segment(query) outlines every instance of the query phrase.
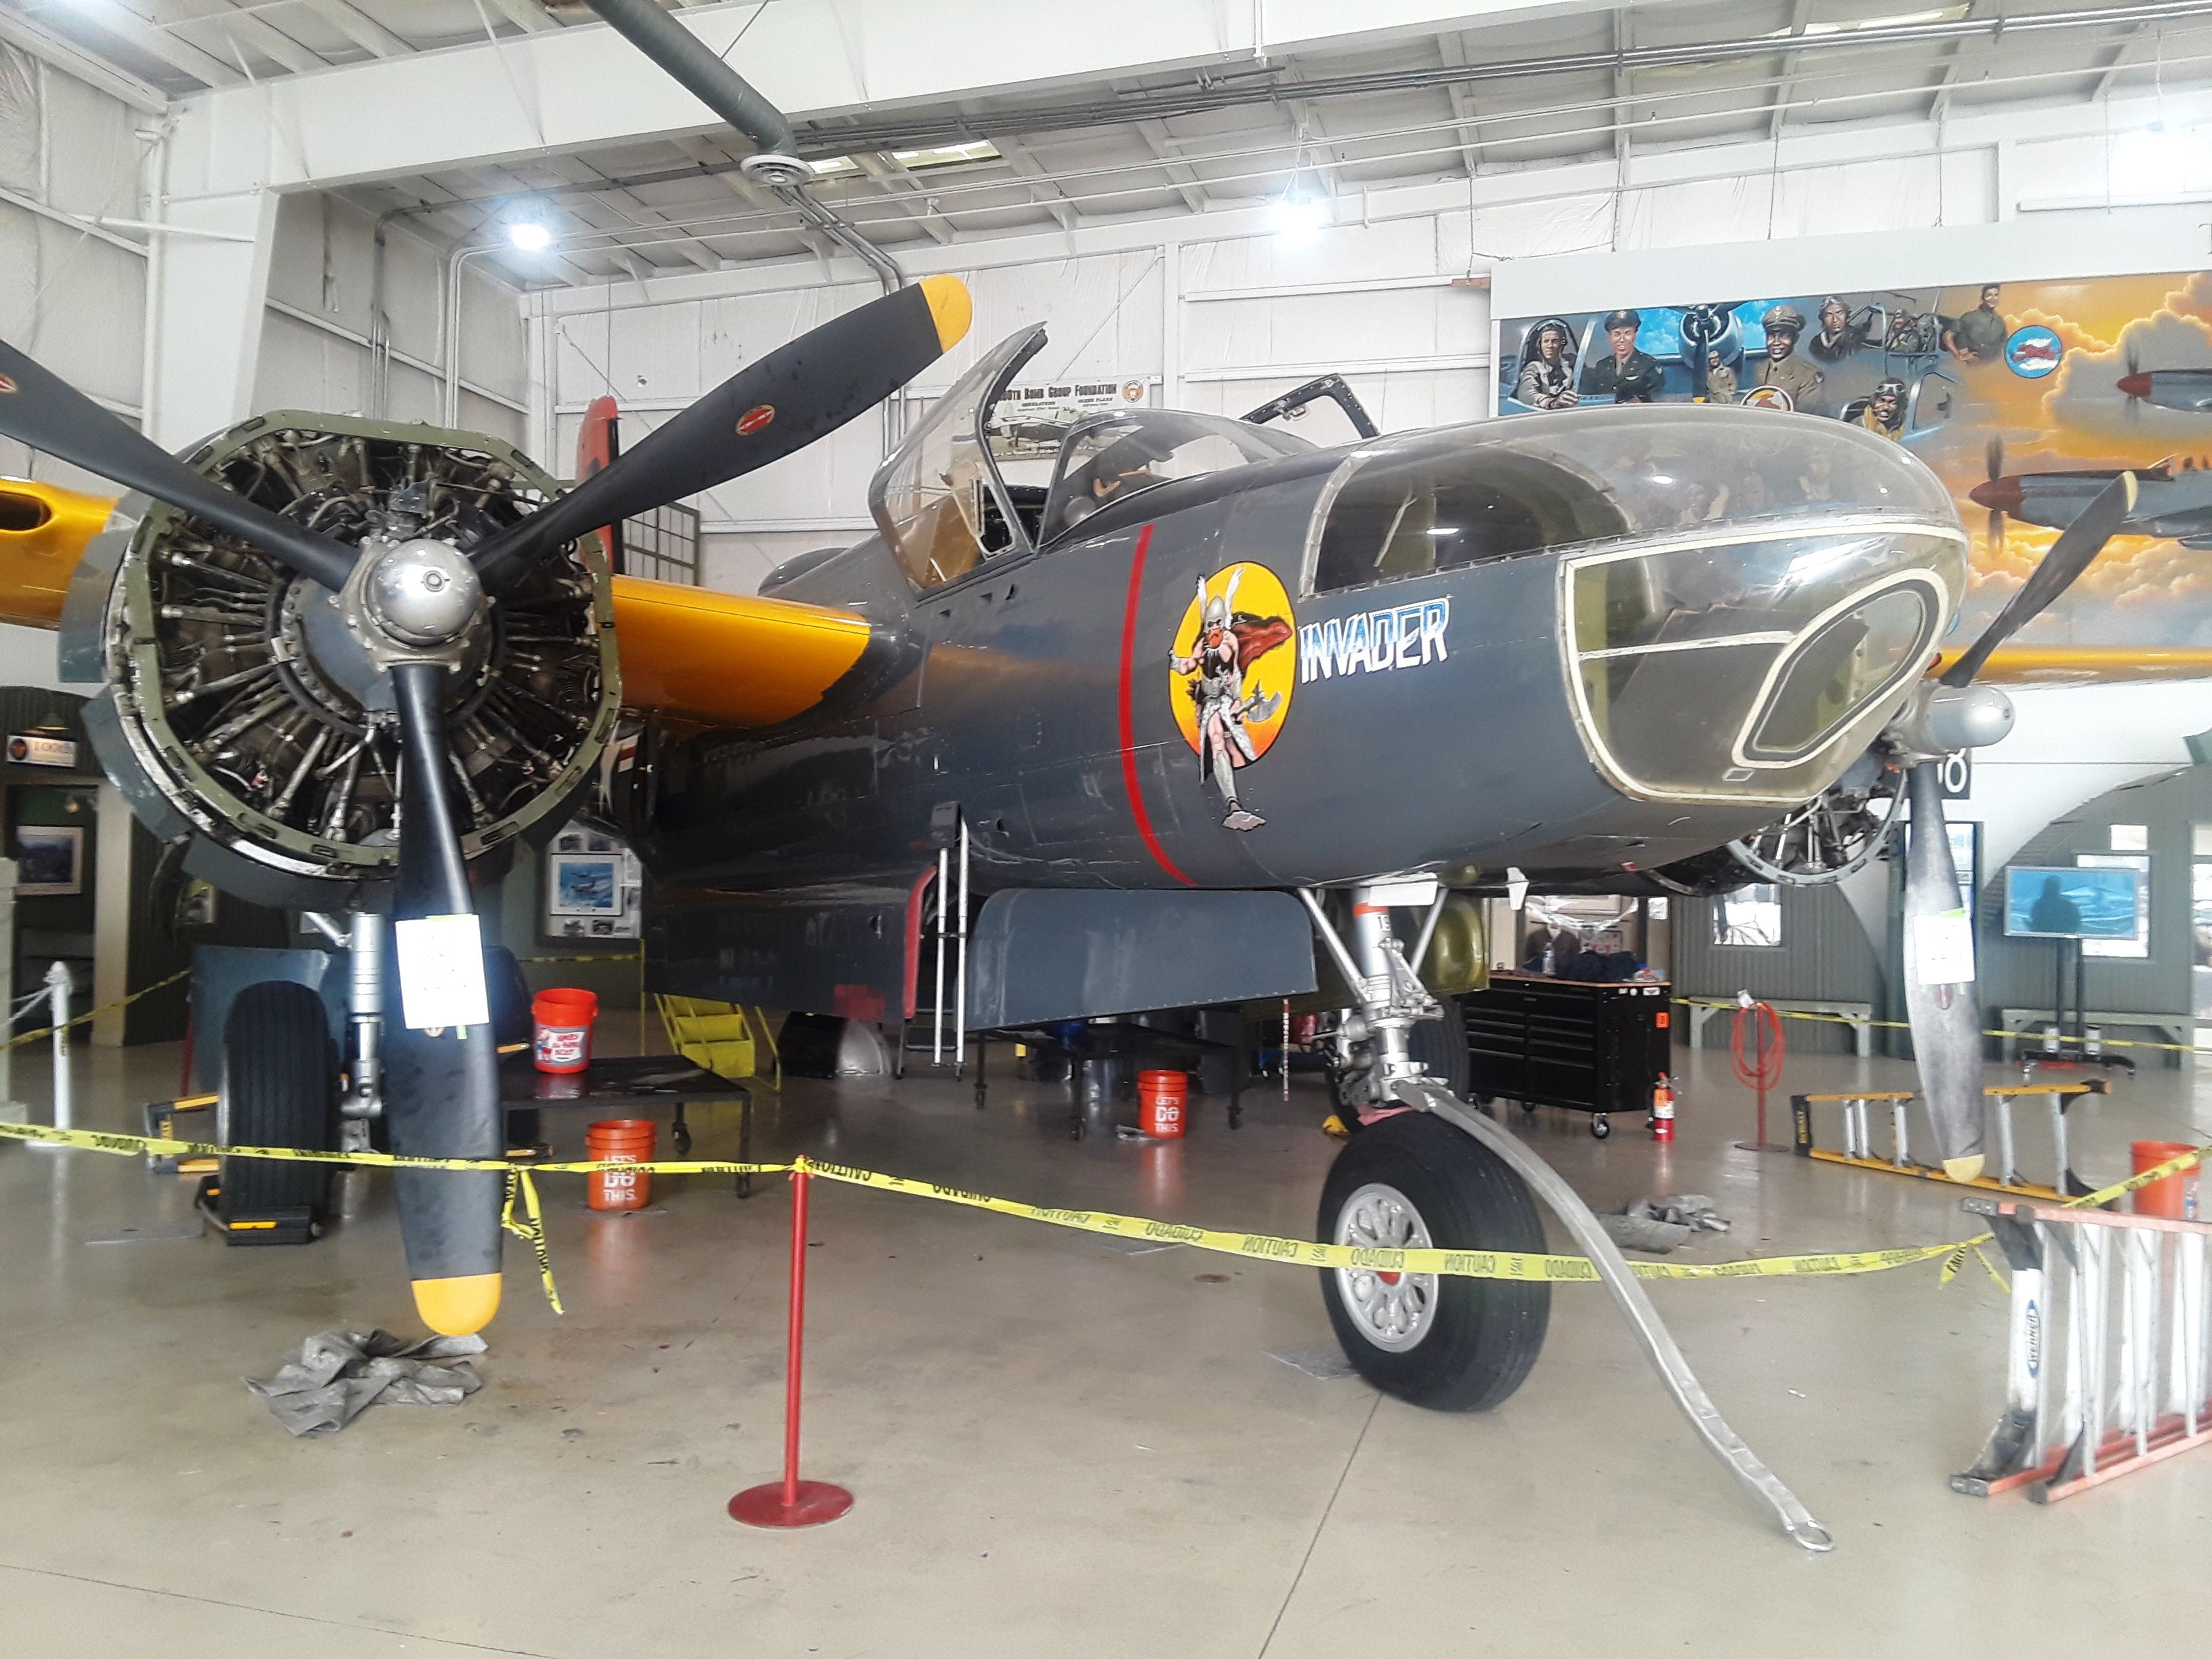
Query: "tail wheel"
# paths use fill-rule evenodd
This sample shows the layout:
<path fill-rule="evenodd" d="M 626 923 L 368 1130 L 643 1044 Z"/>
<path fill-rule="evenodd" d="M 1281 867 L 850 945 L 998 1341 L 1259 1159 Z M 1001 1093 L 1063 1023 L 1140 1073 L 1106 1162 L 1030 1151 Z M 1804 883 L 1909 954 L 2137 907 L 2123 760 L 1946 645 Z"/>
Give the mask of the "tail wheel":
<path fill-rule="evenodd" d="M 1471 1079 L 1471 1059 L 1465 1026 L 1458 1001 L 1446 998 L 1442 1018 L 1416 1021 L 1407 1033 L 1408 1054 L 1456 1097 L 1468 1098 Z M 1339 1073 L 1332 1068 L 1328 1076 L 1332 1107 L 1348 1131 L 1357 1133 L 1362 1127 L 1354 1102 L 1347 1099 Z"/>
<path fill-rule="evenodd" d="M 224 1036 L 224 1066 L 220 1111 L 221 1139 L 226 1146 L 280 1146 L 327 1152 L 334 1149 L 338 1101 L 338 1063 L 323 1002 L 315 991 L 296 982 L 271 981 L 249 986 L 233 1002 Z M 218 1213 L 224 1223 L 264 1216 L 273 1211 L 307 1208 L 319 1229 L 328 1210 L 333 1166 L 256 1158 L 223 1158 L 218 1179 Z"/>
<path fill-rule="evenodd" d="M 1321 1270 L 1323 1298 L 1335 1335 L 1357 1370 L 1377 1388 L 1413 1403 L 1441 1410 L 1485 1410 L 1504 1401 L 1524 1381 L 1540 1349 L 1549 1319 L 1549 1285 L 1357 1268 Z M 1371 1124 L 1339 1152 L 1323 1188 L 1317 1236 L 1328 1242 L 1369 1249 L 1437 1248 L 1539 1252 L 1545 1249 L 1541 1224 L 1526 1183 L 1492 1152 L 1459 1130 L 1426 1113 L 1409 1112 Z"/>

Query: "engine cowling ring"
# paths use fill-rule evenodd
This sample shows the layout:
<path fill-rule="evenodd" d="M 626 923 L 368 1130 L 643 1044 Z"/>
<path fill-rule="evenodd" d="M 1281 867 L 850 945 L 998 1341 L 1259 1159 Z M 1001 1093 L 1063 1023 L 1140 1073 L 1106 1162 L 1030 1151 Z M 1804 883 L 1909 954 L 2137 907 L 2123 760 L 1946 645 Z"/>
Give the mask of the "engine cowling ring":
<path fill-rule="evenodd" d="M 140 521 L 107 590 L 100 641 L 108 693 L 88 710 L 88 727 L 105 770 L 159 837 L 191 836 L 185 867 L 253 902 L 297 908 L 382 908 L 398 867 L 391 830 L 405 792 L 386 681 L 345 659 L 344 630 L 312 615 L 328 596 L 280 570 L 252 548 L 185 514 L 156 505 Z M 447 726 L 456 763 L 448 787 L 472 864 L 557 829 L 563 807 L 593 781 L 620 708 L 610 573 L 595 536 L 550 554 L 497 601 L 456 659 Z M 547 501 L 561 486 L 507 445 L 481 434 L 288 411 L 254 418 L 210 441 L 186 459 L 198 470 L 341 541 L 439 536 L 464 549 Z"/>

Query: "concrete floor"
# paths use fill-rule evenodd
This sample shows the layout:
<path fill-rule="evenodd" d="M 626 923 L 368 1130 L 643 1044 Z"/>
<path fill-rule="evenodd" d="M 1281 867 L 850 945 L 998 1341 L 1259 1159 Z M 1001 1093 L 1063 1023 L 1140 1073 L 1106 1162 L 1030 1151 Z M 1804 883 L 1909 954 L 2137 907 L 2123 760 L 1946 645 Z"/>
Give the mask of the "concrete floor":
<path fill-rule="evenodd" d="M 1520 1395 L 1488 1416 L 1435 1415 L 1270 1358 L 1330 1340 L 1312 1273 L 1176 1249 L 1156 1250 L 887 1194 L 824 1186 L 813 1224 L 805 1470 L 857 1492 L 848 1517 L 807 1534 L 763 1534 L 726 1520 L 724 1501 L 778 1469 L 787 1201 L 780 1187 L 739 1204 L 719 1181 L 662 1184 L 647 1214 L 593 1218 L 574 1178 L 549 1178 L 553 1254 L 568 1313 L 556 1320 L 516 1251 L 481 1392 L 456 1410 L 374 1409 L 337 1439 L 293 1442 L 239 1382 L 328 1325 L 414 1329 L 386 1183 L 347 1176 L 347 1224 L 311 1249 L 248 1252 L 172 1236 L 189 1217 L 186 1185 L 119 1158 L 9 1148 L 0 1164 L 0 1595 L 9 1653 L 434 1654 L 1119 1656 L 1614 1654 L 1861 1656 L 2142 1647 L 2187 1628 L 2179 1596 L 2212 1543 L 2212 1457 L 2188 1456 L 2056 1509 L 1952 1496 L 1944 1478 L 1975 1453 L 2000 1401 L 2002 1299 L 1978 1268 L 1940 1288 L 1932 1267 L 1863 1279 L 1659 1285 L 1656 1297 L 1721 1408 L 1837 1536 L 1832 1556 L 1802 1555 L 1690 1437 L 1596 1288 L 1560 1287 L 1545 1355 Z M 896 1087 L 798 1084 L 765 1118 L 765 1151 L 807 1152 L 1027 1199 L 1305 1236 L 1329 1156 L 1310 1085 L 1287 1107 L 1261 1094 L 1233 1137 L 1210 1105 L 1182 1145 L 1069 1144 L 1058 1091 L 1000 1085 L 980 1117 L 962 1087 L 915 1078 Z M 1658 1189 L 1713 1193 L 1736 1231 L 1691 1247 L 1693 1259 L 1932 1242 L 1963 1236 L 1955 1200 L 1923 1183 L 1734 1151 L 1751 1114 L 1720 1053 L 1689 1058 L 1679 1142 L 1661 1150 L 1627 1121 L 1602 1145 L 1565 1114 L 1542 1113 L 1522 1127 L 1598 1204 Z M 2076 1165 L 2093 1181 L 2124 1173 L 2127 1139 L 2212 1129 L 2212 1090 L 2196 1071 L 2149 1070 L 2079 1113 Z M 175 1077 L 174 1050 L 91 1053 L 80 1066 L 79 1121 L 121 1128 Z M 1793 1059 L 1790 1089 L 1910 1081 L 1894 1062 Z M 734 1119 L 703 1118 L 700 1155 L 734 1154 Z M 18 1060 L 18 1095 L 47 1098 L 40 1062 Z M 556 1124 L 556 1151 L 574 1152 L 581 1115 Z"/>

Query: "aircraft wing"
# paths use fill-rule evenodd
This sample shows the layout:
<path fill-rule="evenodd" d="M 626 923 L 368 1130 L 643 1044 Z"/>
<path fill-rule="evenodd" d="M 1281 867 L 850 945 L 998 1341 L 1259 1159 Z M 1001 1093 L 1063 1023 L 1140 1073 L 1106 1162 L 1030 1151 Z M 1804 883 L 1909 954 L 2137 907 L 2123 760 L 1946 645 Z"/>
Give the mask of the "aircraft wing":
<path fill-rule="evenodd" d="M 843 609 L 621 576 L 613 580 L 614 611 L 626 704 L 711 726 L 749 730 L 771 726 L 809 710 L 860 664 L 876 635 L 866 618 Z"/>
<path fill-rule="evenodd" d="M 2013 644 L 1999 647 L 1977 675 L 1976 681 L 2017 684 L 2100 683 L 2212 678 L 2212 647 L 2086 647 Z M 1929 672 L 1937 678 L 1962 656 L 1964 647 L 1946 647 Z"/>
<path fill-rule="evenodd" d="M 626 576 L 614 578 L 614 611 L 627 703 L 709 726 L 754 730 L 805 713 L 860 664 L 875 635 L 867 620 L 853 611 L 793 601 L 727 593 Z M 58 628 L 70 577 L 88 544 L 106 525 L 115 501 L 44 483 L 0 478 L 0 621 L 50 629 Z"/>
<path fill-rule="evenodd" d="M 70 575 L 92 538 L 105 528 L 115 503 L 113 498 L 82 493 L 46 483 L 0 478 L 0 621 L 48 629 L 58 629 Z"/>

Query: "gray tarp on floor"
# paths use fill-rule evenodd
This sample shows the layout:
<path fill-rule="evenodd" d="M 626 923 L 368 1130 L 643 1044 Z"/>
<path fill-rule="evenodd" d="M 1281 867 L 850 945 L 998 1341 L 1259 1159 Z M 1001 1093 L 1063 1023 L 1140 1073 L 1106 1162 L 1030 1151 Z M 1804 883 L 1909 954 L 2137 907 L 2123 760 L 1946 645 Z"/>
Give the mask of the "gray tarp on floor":
<path fill-rule="evenodd" d="M 337 1433 L 373 1403 L 454 1406 L 482 1384 L 470 1358 L 486 1351 L 481 1336 L 434 1336 L 409 1342 L 380 1329 L 365 1334 L 333 1329 L 308 1337 L 272 1378 L 245 1380 L 247 1387 L 267 1402 L 271 1412 L 293 1436 Z"/>

